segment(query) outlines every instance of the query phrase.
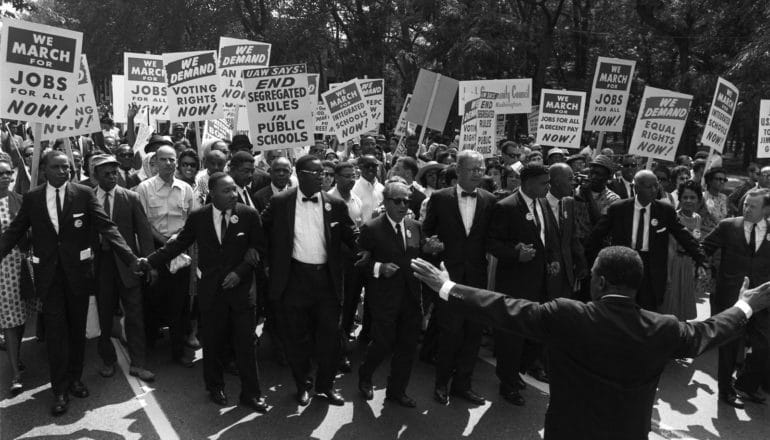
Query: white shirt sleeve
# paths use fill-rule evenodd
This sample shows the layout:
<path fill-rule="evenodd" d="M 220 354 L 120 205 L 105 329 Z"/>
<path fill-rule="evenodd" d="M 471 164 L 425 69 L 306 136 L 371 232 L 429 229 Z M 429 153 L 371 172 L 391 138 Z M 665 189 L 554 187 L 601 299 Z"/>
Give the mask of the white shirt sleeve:
<path fill-rule="evenodd" d="M 747 319 L 750 319 L 753 314 L 753 311 L 751 307 L 748 303 L 743 300 L 739 299 L 735 304 L 734 306 L 740 308 L 745 314 Z"/>
<path fill-rule="evenodd" d="M 379 278 L 380 272 L 381 263 L 379 262 L 375 262 L 373 266 L 373 274 L 374 278 Z"/>
<path fill-rule="evenodd" d="M 439 295 L 442 300 L 448 301 L 448 297 L 451 290 L 457 284 L 449 280 L 446 280 L 439 291 Z"/>

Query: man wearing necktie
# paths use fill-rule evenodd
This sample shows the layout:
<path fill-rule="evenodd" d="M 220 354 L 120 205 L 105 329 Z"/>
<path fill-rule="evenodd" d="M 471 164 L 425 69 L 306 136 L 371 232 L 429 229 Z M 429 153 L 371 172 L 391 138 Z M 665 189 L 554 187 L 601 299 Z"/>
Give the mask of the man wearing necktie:
<path fill-rule="evenodd" d="M 255 204 L 255 208 L 261 213 L 267 206 L 272 196 L 277 194 L 285 190 L 291 186 L 292 165 L 288 158 L 282 156 L 274 158 L 270 164 L 269 173 L 270 179 L 268 185 L 260 189 L 254 193 L 252 199 Z"/>
<path fill-rule="evenodd" d="M 69 393 L 82 399 L 90 394 L 81 380 L 85 345 L 85 332 L 89 295 L 93 291 L 92 242 L 97 233 L 106 241 L 123 264 L 135 265 L 136 257 L 114 224 L 105 213 L 91 188 L 67 181 L 69 177 L 69 164 L 66 154 L 55 150 L 45 154 L 42 164 L 47 183 L 36 187 L 25 194 L 19 212 L 9 227 L 0 237 L 0 258 L 5 257 L 22 237 L 31 229 L 35 286 L 36 294 L 42 301 L 52 391 L 55 395 L 51 411 L 56 417 L 67 411 Z"/>
<path fill-rule="evenodd" d="M 142 291 L 142 279 L 119 259 L 106 240 L 101 240 L 95 247 L 95 266 L 98 280 L 97 301 L 100 325 L 102 330 L 98 344 L 98 353 L 104 364 L 99 372 L 104 377 L 111 377 L 115 374 L 116 353 L 111 339 L 114 313 L 119 299 L 123 309 L 125 318 L 126 339 L 130 358 L 130 374 L 148 382 L 154 380 L 154 374 L 146 369 L 146 339 L 144 329 L 144 317 Z M 91 158 L 98 186 L 95 190 L 96 198 L 100 202 L 108 217 L 115 222 L 121 235 L 135 254 L 139 256 L 145 256 L 155 250 L 151 227 L 138 197 L 135 193 L 117 185 L 119 162 L 111 155 L 98 155 Z"/>
<path fill-rule="evenodd" d="M 743 216 L 724 219 L 718 225 L 704 240 L 704 247 L 707 254 L 712 254 L 721 249 L 722 256 L 716 282 L 716 289 L 710 298 L 712 316 L 729 308 L 728 302 L 738 297 L 743 277 L 749 277 L 751 288 L 770 280 L 770 237 L 766 218 L 770 213 L 770 189 L 756 188 L 748 191 L 743 202 Z M 750 318 L 745 331 L 752 349 L 746 360 L 733 387 L 732 378 L 740 345 L 739 340 L 735 340 L 720 347 L 718 361 L 718 383 L 720 400 L 730 405 L 740 408 L 744 405 L 741 399 L 759 403 L 765 400 L 759 392 L 759 387 L 770 373 L 770 314 L 766 309 L 755 314 Z M 740 397 L 736 396 L 735 390 L 739 391 Z"/>
<path fill-rule="evenodd" d="M 626 246 L 636 250 L 640 255 L 644 264 L 644 275 L 636 299 L 638 304 L 647 310 L 656 311 L 662 303 L 667 281 L 667 264 L 669 237 L 673 236 L 689 256 L 693 258 L 698 266 L 702 266 L 706 257 L 697 240 L 689 233 L 678 219 L 675 210 L 669 203 L 657 200 L 658 188 L 657 178 L 652 171 L 643 170 L 636 173 L 634 180 L 636 197 L 617 201 L 608 208 L 607 213 L 599 219 L 587 242 L 586 251 L 589 260 L 593 260 L 600 250 L 605 237 L 610 236 L 612 245 Z M 700 267 L 699 273 L 704 270 Z"/>
<path fill-rule="evenodd" d="M 253 199 L 253 192 L 251 191 L 252 177 L 255 169 L 254 162 L 254 158 L 249 152 L 243 151 L 239 151 L 233 155 L 229 165 L 229 173 L 235 182 L 238 202 L 256 209 Z"/>
<path fill-rule="evenodd" d="M 199 250 L 198 268 L 202 274 L 199 283 L 200 334 L 203 351 L 203 365 L 205 385 L 212 401 L 220 405 L 226 405 L 228 401 L 224 391 L 223 360 L 226 350 L 233 349 L 241 383 L 240 404 L 259 412 L 265 412 L 267 408 L 260 389 L 254 343 L 255 319 L 255 295 L 251 288 L 254 270 L 252 265 L 265 250 L 265 239 L 259 214 L 252 208 L 237 202 L 237 188 L 233 179 L 225 173 L 218 172 L 211 175 L 208 184 L 212 202 L 190 214 L 178 236 L 144 259 L 140 259 L 139 265 L 142 270 L 161 267 L 195 243 Z"/>
<path fill-rule="evenodd" d="M 321 191 L 323 165 L 315 156 L 307 155 L 297 159 L 296 166 L 299 185 L 274 196 L 262 215 L 269 244 L 267 267 L 269 274 L 269 298 L 277 306 L 279 327 L 297 389 L 296 399 L 300 405 L 308 405 L 313 386 L 318 395 L 326 398 L 332 405 L 344 405 L 344 399 L 334 388 L 334 379 L 340 359 L 340 321 L 343 292 L 341 243 L 345 243 L 350 249 L 357 250 L 358 230 L 349 215 L 344 200 Z M 314 384 L 310 376 L 313 357 L 318 365 Z"/>
<path fill-rule="evenodd" d="M 487 246 L 490 253 L 498 258 L 496 277 L 496 290 L 513 298 L 520 298 L 541 303 L 547 299 L 546 288 L 550 256 L 547 247 L 547 230 L 555 228 L 550 220 L 545 221 L 549 208 L 544 199 L 548 191 L 550 178 L 547 168 L 541 165 L 530 164 L 523 167 L 520 173 L 522 184 L 518 191 L 495 204 L 493 209 Z M 497 362 L 496 372 L 500 382 L 499 393 L 509 402 L 519 406 L 525 403 L 520 391 L 524 387 L 519 375 L 534 365 L 539 353 L 536 345 L 529 343 L 522 337 L 496 328 L 495 339 Z M 547 380 L 542 370 L 538 369 L 538 380 Z"/>

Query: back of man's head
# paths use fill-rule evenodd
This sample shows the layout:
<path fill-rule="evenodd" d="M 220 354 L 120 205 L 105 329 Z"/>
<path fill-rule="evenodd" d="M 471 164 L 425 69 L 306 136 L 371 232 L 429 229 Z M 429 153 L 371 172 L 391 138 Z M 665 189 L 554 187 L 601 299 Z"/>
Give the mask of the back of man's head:
<path fill-rule="evenodd" d="M 591 276 L 591 295 L 593 300 L 597 300 L 606 294 L 618 294 L 634 298 L 642 280 L 644 267 L 641 258 L 637 252 L 630 248 L 621 246 L 609 246 L 600 251 L 594 263 Z"/>

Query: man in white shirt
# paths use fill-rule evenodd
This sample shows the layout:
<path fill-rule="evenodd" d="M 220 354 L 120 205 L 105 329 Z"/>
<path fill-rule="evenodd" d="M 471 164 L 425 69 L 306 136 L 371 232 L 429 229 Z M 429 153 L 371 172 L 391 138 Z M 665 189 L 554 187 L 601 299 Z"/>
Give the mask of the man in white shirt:
<path fill-rule="evenodd" d="M 358 158 L 358 165 L 361 175 L 353 187 L 352 192 L 362 201 L 362 221 L 367 221 L 373 217 L 383 200 L 382 194 L 384 187 L 376 178 L 379 164 L 376 158 L 370 155 L 366 155 Z"/>

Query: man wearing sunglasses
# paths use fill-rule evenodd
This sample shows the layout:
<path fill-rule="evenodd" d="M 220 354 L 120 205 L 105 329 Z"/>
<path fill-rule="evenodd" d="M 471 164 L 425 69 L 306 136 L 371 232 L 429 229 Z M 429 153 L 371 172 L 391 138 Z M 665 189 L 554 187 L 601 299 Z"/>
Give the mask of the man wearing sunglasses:
<path fill-rule="evenodd" d="M 139 177 L 135 172 L 132 175 L 134 155 L 133 151 L 130 145 L 126 144 L 122 144 L 117 147 L 115 157 L 119 164 L 117 171 L 117 185 L 124 188 L 132 188 L 138 185 L 141 181 Z"/>
<path fill-rule="evenodd" d="M 627 155 L 622 159 L 621 168 L 621 178 L 613 180 L 608 186 L 609 189 L 618 195 L 622 199 L 626 199 L 635 197 L 636 193 L 634 185 L 634 176 L 637 171 L 637 160 L 635 156 L 631 155 Z"/>

